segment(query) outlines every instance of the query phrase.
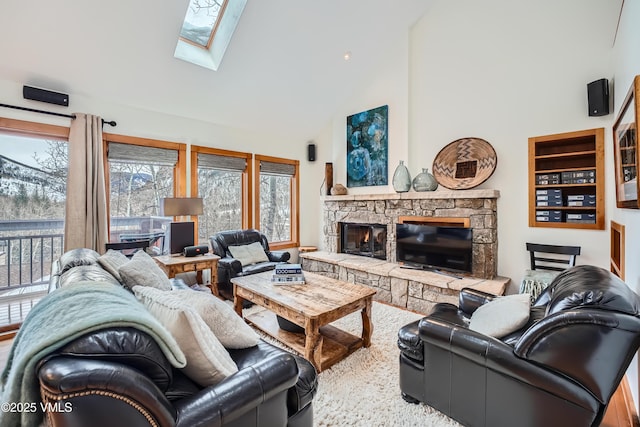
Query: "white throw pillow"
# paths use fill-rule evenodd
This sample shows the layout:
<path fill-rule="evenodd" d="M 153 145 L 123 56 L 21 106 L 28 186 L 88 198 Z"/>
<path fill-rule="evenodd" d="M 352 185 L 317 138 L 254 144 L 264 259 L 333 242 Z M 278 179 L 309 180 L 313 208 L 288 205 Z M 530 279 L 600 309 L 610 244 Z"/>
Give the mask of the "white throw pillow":
<path fill-rule="evenodd" d="M 147 286 L 157 288 L 161 290 L 171 290 L 171 282 L 164 272 L 149 255 L 142 251 L 138 251 L 133 256 L 131 260 L 120 267 L 118 272 L 124 285 L 131 289 L 135 286 Z"/>
<path fill-rule="evenodd" d="M 234 258 L 239 260 L 243 266 L 254 264 L 260 262 L 268 262 L 269 260 L 262 245 L 258 241 L 247 245 L 229 246 L 228 249 L 231 254 Z"/>
<path fill-rule="evenodd" d="M 238 371 L 237 366 L 223 346 L 195 310 L 179 298 L 178 292 L 167 292 L 145 286 L 135 286 L 133 290 L 136 296 L 145 306 L 152 315 L 172 334 L 186 358 L 187 364 L 182 370 L 187 376 L 200 385 L 204 387 L 218 383 L 228 376 Z"/>
<path fill-rule="evenodd" d="M 172 291 L 184 302 L 185 302 L 197 312 L 225 348 L 236 349 L 248 348 L 257 345 L 260 336 L 234 311 L 232 307 L 210 293 L 200 292 L 196 292 L 190 289 Z"/>
<path fill-rule="evenodd" d="M 479 307 L 472 315 L 470 322 L 469 329 L 497 338 L 503 337 L 519 329 L 525 325 L 529 319 L 530 313 L 530 294 L 514 294 L 496 298 L 490 302 Z"/>

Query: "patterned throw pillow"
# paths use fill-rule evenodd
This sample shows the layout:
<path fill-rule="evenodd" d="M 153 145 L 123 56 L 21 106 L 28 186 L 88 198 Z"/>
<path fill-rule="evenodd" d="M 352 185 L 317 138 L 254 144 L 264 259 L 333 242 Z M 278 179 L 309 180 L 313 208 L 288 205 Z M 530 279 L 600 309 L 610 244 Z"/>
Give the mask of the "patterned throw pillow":
<path fill-rule="evenodd" d="M 519 292 L 522 293 L 526 293 L 530 294 L 532 304 L 538 297 L 549 285 L 560 272 L 545 270 L 526 270 L 525 275 L 520 285 Z"/>

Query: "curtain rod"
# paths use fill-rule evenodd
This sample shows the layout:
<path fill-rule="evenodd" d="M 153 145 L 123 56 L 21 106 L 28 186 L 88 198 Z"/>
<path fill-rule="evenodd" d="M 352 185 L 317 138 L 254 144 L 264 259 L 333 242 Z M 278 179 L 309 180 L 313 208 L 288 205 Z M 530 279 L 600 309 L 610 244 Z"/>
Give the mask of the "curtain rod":
<path fill-rule="evenodd" d="M 71 114 L 66 114 L 47 111 L 23 107 L 0 103 L 0 107 L 4 107 L 9 108 L 38 113 L 45 114 L 74 119 L 77 117 Z M 114 121 L 107 121 L 104 119 L 102 119 L 102 123 L 115 127 L 118 124 Z"/>

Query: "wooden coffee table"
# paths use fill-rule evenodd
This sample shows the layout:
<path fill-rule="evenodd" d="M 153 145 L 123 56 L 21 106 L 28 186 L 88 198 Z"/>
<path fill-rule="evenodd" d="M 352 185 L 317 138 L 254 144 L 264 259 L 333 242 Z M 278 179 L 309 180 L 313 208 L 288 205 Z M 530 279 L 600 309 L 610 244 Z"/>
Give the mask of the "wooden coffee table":
<path fill-rule="evenodd" d="M 262 273 L 234 278 L 230 279 L 234 286 L 234 306 L 237 313 L 242 316 L 242 304 L 244 300 L 250 301 L 266 309 L 245 317 L 247 322 L 299 352 L 316 367 L 319 372 L 342 360 L 359 348 L 370 346 L 372 330 L 371 314 L 372 298 L 376 291 L 365 286 L 333 279 L 309 272 L 304 272 L 306 284 L 297 285 L 272 285 L 271 280 L 273 270 Z M 361 309 L 362 333 L 359 337 L 334 327 L 328 324 Z M 276 314 L 305 329 L 303 333 L 290 332 L 280 328 L 277 322 Z"/>

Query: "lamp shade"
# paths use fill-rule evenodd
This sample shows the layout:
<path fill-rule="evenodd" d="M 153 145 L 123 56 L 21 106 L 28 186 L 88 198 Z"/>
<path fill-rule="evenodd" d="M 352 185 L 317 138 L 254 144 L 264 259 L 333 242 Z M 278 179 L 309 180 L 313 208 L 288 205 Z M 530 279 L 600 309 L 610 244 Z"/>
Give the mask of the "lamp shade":
<path fill-rule="evenodd" d="M 174 216 L 197 215 L 203 214 L 203 198 L 160 198 L 160 216 Z"/>

